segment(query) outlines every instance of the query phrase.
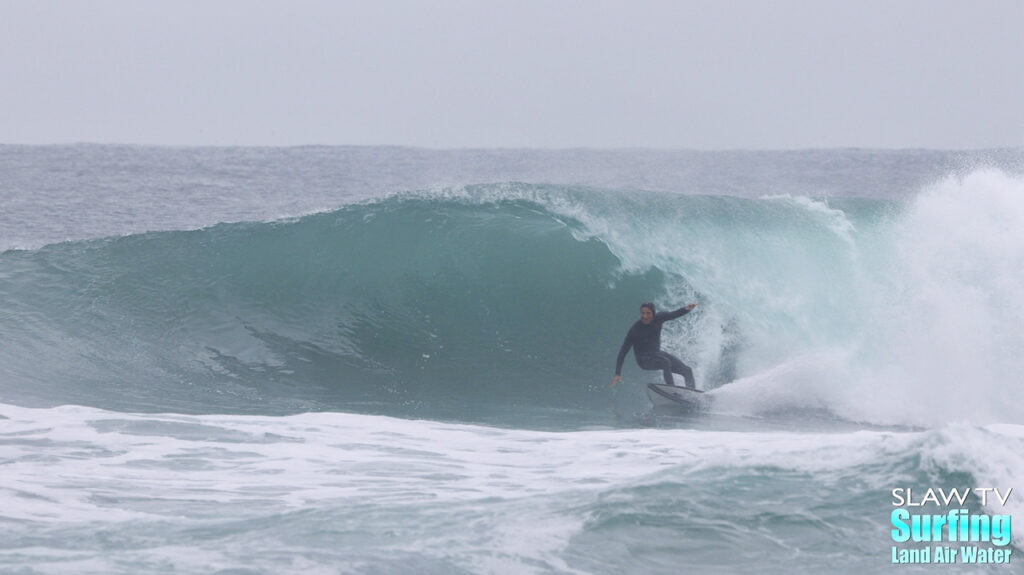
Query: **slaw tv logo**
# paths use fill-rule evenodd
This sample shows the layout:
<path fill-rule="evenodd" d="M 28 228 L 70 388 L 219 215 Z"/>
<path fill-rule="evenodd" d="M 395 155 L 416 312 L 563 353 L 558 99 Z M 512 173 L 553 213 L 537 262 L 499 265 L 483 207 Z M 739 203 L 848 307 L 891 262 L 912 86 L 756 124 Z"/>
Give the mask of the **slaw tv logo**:
<path fill-rule="evenodd" d="M 971 513 L 966 503 L 973 497 L 985 508 L 1006 508 L 1013 491 L 1012 487 L 1006 489 L 982 487 L 943 489 L 929 488 L 918 496 L 911 487 L 892 489 L 892 504 L 895 508 L 890 515 L 892 546 L 891 563 L 899 564 L 1010 564 L 1012 555 L 1012 517 L 1008 514 Z M 924 509 L 946 509 L 941 513 L 924 513 Z"/>

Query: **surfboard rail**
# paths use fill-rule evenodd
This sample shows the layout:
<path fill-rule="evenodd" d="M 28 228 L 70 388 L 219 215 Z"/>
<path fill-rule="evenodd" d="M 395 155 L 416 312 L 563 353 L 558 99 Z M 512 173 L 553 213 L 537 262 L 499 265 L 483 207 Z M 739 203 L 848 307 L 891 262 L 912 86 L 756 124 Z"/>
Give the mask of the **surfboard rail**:
<path fill-rule="evenodd" d="M 679 386 L 675 386 L 664 384 L 649 383 L 647 386 L 647 395 L 651 402 L 657 407 L 672 406 L 693 409 L 699 409 L 707 406 L 709 399 L 703 391 Z"/>

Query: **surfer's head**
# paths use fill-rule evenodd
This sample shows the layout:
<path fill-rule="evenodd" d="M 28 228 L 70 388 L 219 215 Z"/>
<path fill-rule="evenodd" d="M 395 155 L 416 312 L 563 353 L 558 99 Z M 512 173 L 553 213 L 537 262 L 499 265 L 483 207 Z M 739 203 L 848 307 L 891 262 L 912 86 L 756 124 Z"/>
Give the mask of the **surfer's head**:
<path fill-rule="evenodd" d="M 641 305 L 641 321 L 646 324 L 650 324 L 653 319 L 655 312 L 655 307 L 653 303 L 646 302 Z"/>

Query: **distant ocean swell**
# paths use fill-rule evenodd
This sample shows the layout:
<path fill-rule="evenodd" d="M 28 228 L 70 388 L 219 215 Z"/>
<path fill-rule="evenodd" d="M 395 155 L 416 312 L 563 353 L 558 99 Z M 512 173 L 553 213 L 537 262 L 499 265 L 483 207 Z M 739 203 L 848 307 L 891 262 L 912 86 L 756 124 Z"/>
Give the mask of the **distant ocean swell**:
<path fill-rule="evenodd" d="M 0 254 L 0 338 L 6 342 L 0 353 L 0 401 L 44 405 L 75 403 L 120 410 L 279 414 L 318 409 L 488 422 L 499 414 L 540 409 L 606 410 L 615 352 L 641 301 L 654 299 L 663 309 L 697 301 L 698 311 L 666 328 L 665 346 L 695 366 L 701 386 L 714 389 L 720 409 L 744 415 L 817 408 L 845 419 L 886 424 L 929 425 L 955 419 L 962 407 L 977 421 L 1022 422 L 1024 409 L 1010 383 L 1020 379 L 1024 342 L 1024 181 L 996 171 L 980 171 L 942 181 L 908 201 L 771 196 L 755 199 L 516 184 L 476 186 L 441 192 L 390 196 L 292 220 L 218 225 L 200 230 L 159 232 L 65 243 Z M 648 377 L 631 365 L 625 373 L 636 382 Z"/>

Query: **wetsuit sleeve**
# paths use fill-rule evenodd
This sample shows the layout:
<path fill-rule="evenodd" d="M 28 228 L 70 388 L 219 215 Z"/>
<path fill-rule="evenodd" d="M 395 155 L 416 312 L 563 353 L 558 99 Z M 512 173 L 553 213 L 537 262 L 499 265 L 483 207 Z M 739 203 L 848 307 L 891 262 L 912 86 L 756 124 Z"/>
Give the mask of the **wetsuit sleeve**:
<path fill-rule="evenodd" d="M 661 321 L 667 321 L 676 319 L 690 312 L 692 310 L 688 310 L 685 306 L 681 308 L 671 312 L 666 312 L 659 314 Z"/>
<path fill-rule="evenodd" d="M 615 375 L 621 375 L 621 370 L 626 356 L 632 344 L 633 334 L 633 329 L 631 328 L 627 334 L 625 339 L 619 351 L 617 358 L 615 371 Z"/>

